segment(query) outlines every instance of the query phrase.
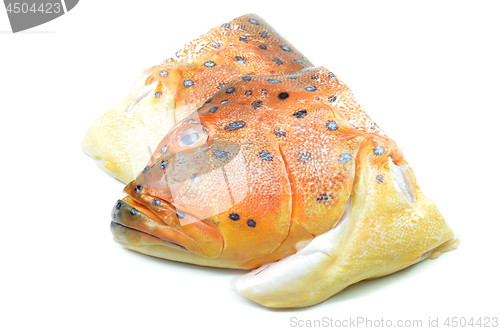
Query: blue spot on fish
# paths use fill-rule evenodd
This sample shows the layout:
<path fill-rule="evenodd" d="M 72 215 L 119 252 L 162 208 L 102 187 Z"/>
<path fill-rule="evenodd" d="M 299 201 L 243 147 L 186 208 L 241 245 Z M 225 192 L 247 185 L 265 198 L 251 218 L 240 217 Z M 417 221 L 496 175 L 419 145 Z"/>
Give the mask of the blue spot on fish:
<path fill-rule="evenodd" d="M 377 146 L 373 148 L 373 151 L 375 155 L 380 155 L 384 154 L 385 150 L 385 148 L 380 146 Z"/>
<path fill-rule="evenodd" d="M 307 116 L 307 110 L 301 109 L 303 110 L 299 110 L 293 113 L 293 116 L 297 118 L 305 118 L 303 117 Z"/>
<path fill-rule="evenodd" d="M 334 131 L 338 129 L 338 126 L 336 122 L 332 121 L 328 121 L 326 125 L 327 129 L 331 131 Z"/>
<path fill-rule="evenodd" d="M 345 163 L 351 160 L 352 158 L 351 154 L 349 154 L 345 153 L 347 154 L 342 154 L 339 158 L 339 162 L 344 163 Z"/>
<path fill-rule="evenodd" d="M 225 129 L 227 131 L 233 131 L 246 126 L 246 123 L 242 121 L 236 121 L 238 122 L 234 122 L 226 126 Z"/>
<path fill-rule="evenodd" d="M 255 109 L 258 109 L 259 108 L 263 105 L 263 101 L 256 101 L 252 103 L 252 107 Z"/>
<path fill-rule="evenodd" d="M 235 59 L 236 61 L 246 63 L 246 59 L 240 56 L 236 56 Z"/>
<path fill-rule="evenodd" d="M 220 150 L 215 150 L 213 153 L 214 156 L 218 158 L 226 158 L 228 156 L 228 152 Z"/>
<path fill-rule="evenodd" d="M 267 161 L 273 161 L 273 157 L 271 153 L 267 151 L 262 151 L 259 153 L 259 157 L 264 160 Z"/>
<path fill-rule="evenodd" d="M 305 152 L 304 153 L 300 153 L 297 158 L 300 162 L 306 163 L 310 161 L 312 158 L 312 157 L 311 153 Z"/>

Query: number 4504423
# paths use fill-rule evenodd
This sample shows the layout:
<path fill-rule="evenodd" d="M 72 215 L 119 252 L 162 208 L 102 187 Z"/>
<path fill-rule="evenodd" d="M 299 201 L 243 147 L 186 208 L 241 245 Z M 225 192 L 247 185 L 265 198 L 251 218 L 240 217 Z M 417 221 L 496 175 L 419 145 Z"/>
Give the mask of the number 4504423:
<path fill-rule="evenodd" d="M 57 14 L 61 12 L 62 8 L 60 3 L 48 3 L 34 4 L 30 5 L 26 3 L 9 3 L 6 9 L 8 13 L 16 13 L 14 14 L 23 13 L 45 13 L 49 14 L 53 13 Z"/>
<path fill-rule="evenodd" d="M 444 325 L 448 327 L 467 327 L 465 326 L 474 327 L 472 326 L 481 327 L 498 327 L 498 317 L 491 317 L 493 318 L 488 317 L 478 318 L 470 318 L 470 319 L 463 317 L 449 317 L 445 319 Z"/>

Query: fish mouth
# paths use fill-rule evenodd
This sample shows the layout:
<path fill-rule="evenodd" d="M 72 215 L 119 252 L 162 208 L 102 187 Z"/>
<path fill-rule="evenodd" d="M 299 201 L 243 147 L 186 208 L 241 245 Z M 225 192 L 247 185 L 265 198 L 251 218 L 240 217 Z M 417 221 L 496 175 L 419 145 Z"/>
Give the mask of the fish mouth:
<path fill-rule="evenodd" d="M 188 252 L 190 251 L 182 245 L 179 239 L 177 243 L 172 240 L 167 240 L 159 233 L 164 232 L 169 232 L 171 228 L 156 217 L 151 217 L 147 211 L 145 206 L 141 206 L 127 197 L 122 200 L 118 200 L 114 206 L 112 212 L 112 220 L 110 226 L 115 241 L 121 244 L 142 246 L 147 245 L 153 245 L 166 246 Z"/>
<path fill-rule="evenodd" d="M 222 252 L 222 238 L 217 231 L 203 222 L 198 222 L 182 225 L 178 221 L 174 210 L 161 217 L 155 214 L 152 210 L 128 196 L 117 201 L 113 208 L 111 213 L 112 219 L 110 228 L 116 242 L 127 248 L 148 254 L 146 251 L 154 250 L 163 252 L 160 257 L 175 260 L 175 256 L 179 254 L 186 255 L 186 254 L 209 258 L 217 257 Z"/>
<path fill-rule="evenodd" d="M 112 221 L 110 227 L 115 239 L 115 241 L 121 244 L 132 245 L 138 245 L 142 246 L 147 245 L 155 245 L 171 247 L 182 251 L 189 252 L 188 250 L 183 247 L 179 245 L 162 239 L 142 231 L 131 228 L 119 223 Z"/>

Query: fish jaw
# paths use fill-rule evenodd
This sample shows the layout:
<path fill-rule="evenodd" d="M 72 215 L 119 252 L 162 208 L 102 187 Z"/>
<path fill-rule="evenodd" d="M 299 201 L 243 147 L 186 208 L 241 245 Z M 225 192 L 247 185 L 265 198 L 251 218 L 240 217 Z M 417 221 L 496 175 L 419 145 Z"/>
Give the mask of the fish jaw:
<path fill-rule="evenodd" d="M 204 258 L 215 258 L 221 253 L 223 246 L 222 238 L 215 229 L 201 221 L 182 225 L 179 221 L 178 217 L 173 207 L 166 202 L 162 203 L 161 213 L 156 210 L 154 211 L 128 196 L 116 203 L 112 210 L 111 230 L 116 241 L 127 248 L 141 252 L 151 250 L 151 246 L 161 246 L 153 249 L 160 250 L 172 251 L 183 256 L 188 255 L 193 255 Z"/>

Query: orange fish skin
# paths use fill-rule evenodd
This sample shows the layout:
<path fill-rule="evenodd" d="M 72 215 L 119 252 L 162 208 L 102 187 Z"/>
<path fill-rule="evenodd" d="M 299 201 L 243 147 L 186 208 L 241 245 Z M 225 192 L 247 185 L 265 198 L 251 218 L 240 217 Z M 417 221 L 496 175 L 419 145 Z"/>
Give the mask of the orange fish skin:
<path fill-rule="evenodd" d="M 291 75 L 281 76 L 265 76 L 251 75 L 249 79 L 238 78 L 214 95 L 202 107 L 179 123 L 161 141 L 144 171 L 123 190 L 128 196 L 124 207 L 127 211 L 135 204 L 138 214 L 152 215 L 153 220 L 187 235 L 177 241 L 167 237 L 160 245 L 157 240 L 163 237 L 153 234 L 154 238 L 146 239 L 148 231 L 134 227 L 130 220 L 137 216 L 125 213 L 111 222 L 115 240 L 125 247 L 151 255 L 183 262 L 226 268 L 252 269 L 294 254 L 312 239 L 334 228 L 344 212 L 348 198 L 369 186 L 360 186 L 360 176 L 369 164 L 386 164 L 389 158 L 398 165 L 407 164 L 394 141 L 384 135 L 377 126 L 359 106 L 346 86 L 335 75 L 323 68 L 314 68 Z M 191 243 L 192 238 L 202 247 L 191 254 L 179 248 Z M 130 238 L 120 224 L 143 232 Z M 382 184 L 376 173 L 369 184 L 377 188 Z M 213 242 L 224 248 L 209 249 Z M 359 208 L 356 203 L 350 213 L 354 215 Z M 390 199 L 395 190 L 391 189 L 385 198 Z M 413 184 L 417 187 L 413 175 L 408 171 Z M 172 219 L 174 212 L 183 216 Z M 190 225 L 188 234 L 183 228 Z M 160 202 L 156 207 L 155 198 Z"/>
<path fill-rule="evenodd" d="M 212 29 L 208 33 L 196 39 L 177 52 L 175 56 L 143 72 L 127 97 L 114 108 L 96 120 L 86 134 L 82 144 L 83 151 L 96 160 L 99 167 L 127 184 L 138 175 L 151 156 L 151 152 L 175 124 L 203 105 L 205 101 L 235 78 L 252 74 L 284 75 L 293 73 L 313 65 L 298 50 L 276 32 L 270 25 L 257 15 L 247 14 Z"/>

